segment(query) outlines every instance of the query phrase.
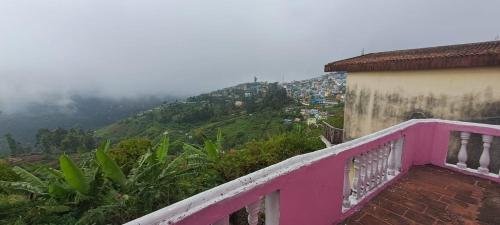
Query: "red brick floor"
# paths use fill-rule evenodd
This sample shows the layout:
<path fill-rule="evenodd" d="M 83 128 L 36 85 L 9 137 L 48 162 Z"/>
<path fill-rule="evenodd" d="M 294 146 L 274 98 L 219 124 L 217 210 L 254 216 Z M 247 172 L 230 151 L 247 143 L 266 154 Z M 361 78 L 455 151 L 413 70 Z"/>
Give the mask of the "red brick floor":
<path fill-rule="evenodd" d="M 368 225 L 430 224 L 489 224 L 500 225 L 500 184 L 476 177 L 466 175 L 438 167 L 426 165 L 413 167 L 408 174 L 383 191 L 357 212 L 339 224 Z"/>

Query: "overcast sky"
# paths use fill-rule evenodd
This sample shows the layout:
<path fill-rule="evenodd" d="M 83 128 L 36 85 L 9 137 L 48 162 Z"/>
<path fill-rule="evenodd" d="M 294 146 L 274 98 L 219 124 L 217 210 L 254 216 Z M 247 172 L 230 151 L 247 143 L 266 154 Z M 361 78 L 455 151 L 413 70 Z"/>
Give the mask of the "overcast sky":
<path fill-rule="evenodd" d="M 190 95 L 249 81 L 255 76 L 262 80 L 274 81 L 306 79 L 323 74 L 323 65 L 331 61 L 359 55 L 363 48 L 368 52 L 494 40 L 500 33 L 500 1 L 496 0 L 379 0 L 343 0 L 289 1 L 259 0 L 246 1 L 188 0 L 169 1 L 127 0 L 0 0 L 0 110 L 9 111 L 30 102 L 56 102 L 62 104 L 67 102 L 67 96 L 75 94 L 122 97 L 153 94 Z"/>

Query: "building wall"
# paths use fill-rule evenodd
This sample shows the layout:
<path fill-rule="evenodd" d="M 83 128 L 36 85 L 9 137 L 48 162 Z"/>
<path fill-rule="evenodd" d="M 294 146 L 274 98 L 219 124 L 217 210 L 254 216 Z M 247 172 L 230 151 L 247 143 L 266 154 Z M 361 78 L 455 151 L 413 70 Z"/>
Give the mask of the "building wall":
<path fill-rule="evenodd" d="M 344 128 L 346 140 L 350 140 L 391 126 L 412 118 L 437 118 L 500 124 L 500 67 L 493 67 L 489 68 L 451 69 L 441 70 L 374 72 L 359 72 L 349 73 L 347 77 L 347 85 Z"/>

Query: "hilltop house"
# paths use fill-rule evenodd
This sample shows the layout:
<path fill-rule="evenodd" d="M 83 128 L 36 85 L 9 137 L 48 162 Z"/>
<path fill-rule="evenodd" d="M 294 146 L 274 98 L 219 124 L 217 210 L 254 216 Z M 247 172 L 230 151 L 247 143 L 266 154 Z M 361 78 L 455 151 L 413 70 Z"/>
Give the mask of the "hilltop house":
<path fill-rule="evenodd" d="M 325 67 L 325 72 L 344 71 L 348 72 L 345 109 L 344 134 L 345 140 L 351 140 L 380 130 L 413 118 L 435 118 L 500 124 L 500 57 L 500 41 L 487 42 L 415 49 L 373 53 L 329 63 Z"/>

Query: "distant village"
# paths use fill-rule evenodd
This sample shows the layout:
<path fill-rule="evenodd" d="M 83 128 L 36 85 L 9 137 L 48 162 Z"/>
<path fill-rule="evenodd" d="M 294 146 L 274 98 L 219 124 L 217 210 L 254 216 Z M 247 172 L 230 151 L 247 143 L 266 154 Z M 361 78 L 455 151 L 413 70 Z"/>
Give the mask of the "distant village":
<path fill-rule="evenodd" d="M 328 116 L 328 112 L 323 109 L 333 106 L 344 103 L 346 86 L 346 73 L 329 73 L 321 76 L 306 80 L 286 82 L 278 84 L 286 90 L 288 96 L 301 104 L 300 111 L 301 117 L 284 119 L 284 123 L 289 123 L 305 121 L 309 125 L 316 125 L 318 120 L 326 120 Z M 271 85 L 275 85 L 275 83 L 261 82 L 255 77 L 253 82 L 240 84 L 235 86 L 226 88 L 209 93 L 208 95 L 212 97 L 222 97 L 231 99 L 237 107 L 243 106 L 245 98 L 253 98 L 257 99 L 265 97 L 269 93 Z M 287 109 L 287 111 L 298 110 L 296 109 Z"/>
<path fill-rule="evenodd" d="M 324 75 L 310 79 L 305 80 L 280 83 L 279 85 L 286 89 L 288 96 L 300 102 L 305 105 L 324 105 L 335 105 L 344 102 L 344 98 L 346 83 L 346 73 L 329 73 Z M 259 82 L 255 76 L 254 82 L 244 83 L 212 92 L 208 94 L 213 97 L 226 97 L 235 100 L 235 104 L 242 104 L 237 101 L 251 97 L 260 97 L 265 96 L 269 91 L 269 86 L 274 83 L 264 82 Z"/>
<path fill-rule="evenodd" d="M 287 90 L 287 94 L 294 99 L 299 100 L 302 104 L 307 105 L 314 105 L 318 104 L 335 105 L 344 102 L 344 97 L 346 85 L 346 73 L 330 73 L 325 75 L 318 77 L 306 80 L 298 81 L 294 81 L 287 83 L 283 83 L 282 86 Z"/>
<path fill-rule="evenodd" d="M 315 78 L 299 81 L 294 81 L 281 84 L 287 90 L 287 95 L 298 101 L 302 104 L 300 111 L 301 116 L 309 126 L 313 125 L 317 125 L 318 121 L 322 121 L 327 119 L 330 116 L 328 110 L 324 110 L 331 106 L 333 106 L 344 103 L 346 86 L 346 73 L 329 73 Z M 299 122 L 301 118 L 294 118 L 293 122 Z M 292 122 L 291 120 L 285 118 L 285 122 Z"/>

